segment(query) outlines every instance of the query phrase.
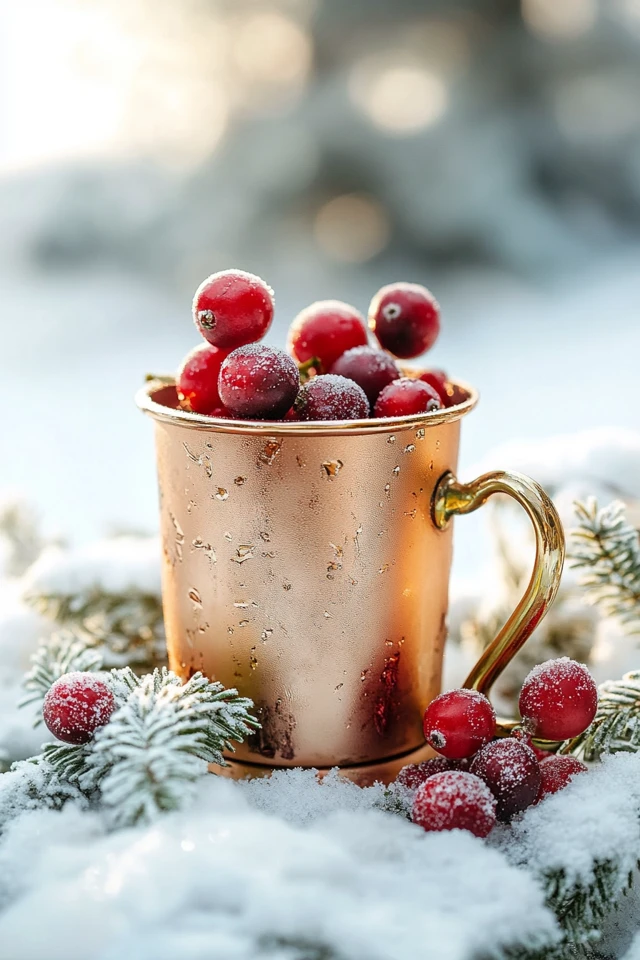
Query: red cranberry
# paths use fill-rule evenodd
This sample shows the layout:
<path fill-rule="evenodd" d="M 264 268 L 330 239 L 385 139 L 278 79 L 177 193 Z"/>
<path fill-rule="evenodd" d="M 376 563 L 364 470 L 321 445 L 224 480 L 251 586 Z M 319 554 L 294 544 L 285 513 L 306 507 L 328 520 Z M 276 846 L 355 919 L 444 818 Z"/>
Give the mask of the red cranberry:
<path fill-rule="evenodd" d="M 222 419 L 232 419 L 235 417 L 230 410 L 223 406 L 219 405 L 208 412 L 208 416 L 215 418 Z"/>
<path fill-rule="evenodd" d="M 298 421 L 353 420 L 367 418 L 369 414 L 369 405 L 366 395 L 360 386 L 353 381 L 344 377 L 330 374 L 315 377 L 303 384 L 295 402 L 295 409 Z"/>
<path fill-rule="evenodd" d="M 449 759 L 464 759 L 473 755 L 492 739 L 495 733 L 496 717 L 492 705 L 484 695 L 472 689 L 460 689 L 443 693 L 431 702 L 424 713 L 423 724 L 425 739 L 438 753 Z"/>
<path fill-rule="evenodd" d="M 467 830 L 478 837 L 486 837 L 496 824 L 496 801 L 488 788 L 478 777 L 463 771 L 440 772 L 426 780 L 417 790 L 413 801 L 412 820 L 427 831 L 439 831 L 455 829 Z"/>
<path fill-rule="evenodd" d="M 551 756 L 540 763 L 541 779 L 541 784 L 538 797 L 538 801 L 565 788 L 575 775 L 588 772 L 588 767 L 581 761 L 574 757 L 561 755 L 562 756 Z"/>
<path fill-rule="evenodd" d="M 466 769 L 466 761 L 461 761 L 449 760 L 444 757 L 440 756 L 429 759 L 418 764 L 411 764 L 406 766 L 401 769 L 396 778 L 395 783 L 403 786 L 409 789 L 416 789 L 430 777 L 442 772 L 454 770 Z"/>
<path fill-rule="evenodd" d="M 369 309 L 369 325 L 383 348 L 400 358 L 412 358 L 420 355 L 432 347 L 438 336 L 440 323 L 439 305 L 431 293 L 423 286 L 411 283 L 401 282 L 388 285 L 380 289 L 371 302 Z"/>
<path fill-rule="evenodd" d="M 54 682 L 44 698 L 43 707 L 43 715 L 46 726 L 54 736 L 65 742 L 77 745 L 86 743 L 91 740 L 96 729 L 106 724 L 115 708 L 114 696 L 108 686 L 94 674 L 76 671 L 66 674 Z"/>
<path fill-rule="evenodd" d="M 194 348 L 184 359 L 176 375 L 176 385 L 181 407 L 188 410 L 199 413 L 208 413 L 214 408 L 220 405 L 220 399 L 218 391 L 218 379 L 220 368 L 229 352 L 205 343 Z"/>
<path fill-rule="evenodd" d="M 491 742 L 481 749 L 471 763 L 470 772 L 478 776 L 487 784 L 497 801 L 497 818 L 502 821 L 509 821 L 513 816 L 529 807 L 537 798 L 541 781 L 540 766 L 532 750 L 524 744 L 511 737 Z"/>
<path fill-rule="evenodd" d="M 432 370 L 423 372 L 419 379 L 434 388 L 439 397 L 443 407 L 447 407 L 452 405 L 451 400 L 447 391 L 447 386 L 448 382 L 446 373 L 441 370 Z"/>
<path fill-rule="evenodd" d="M 446 391 L 448 400 L 445 406 L 450 407 L 458 405 L 469 399 L 469 393 L 464 388 L 457 384 L 452 382 L 447 383 Z"/>
<path fill-rule="evenodd" d="M 384 387 L 401 377 L 401 373 L 397 365 L 390 355 L 382 351 L 369 346 L 359 346 L 346 351 L 335 363 L 331 369 L 331 373 L 349 378 L 361 386 L 367 396 L 372 410 L 378 397 Z"/>
<path fill-rule="evenodd" d="M 559 741 L 577 736 L 588 728 L 595 716 L 598 702 L 597 686 L 586 666 L 566 658 L 547 661 L 534 668 L 524 681 L 519 698 L 519 709 L 527 730 L 535 736 L 543 739 Z"/>
<path fill-rule="evenodd" d="M 441 408 L 441 403 L 437 393 L 432 387 L 420 380 L 408 378 L 401 378 L 389 384 L 381 391 L 374 407 L 374 416 L 378 418 L 405 416 L 433 411 Z"/>
<path fill-rule="evenodd" d="M 193 313 L 195 323 L 203 337 L 212 345 L 229 350 L 257 341 L 265 335 L 272 322 L 274 310 L 273 291 L 261 278 L 241 270 L 228 270 L 211 275 L 200 284 L 194 296 Z"/>
<path fill-rule="evenodd" d="M 222 365 L 219 380 L 219 391 L 222 402 L 234 415 L 242 418 L 277 419 L 283 417 L 291 407 L 297 395 L 299 387 L 299 373 L 296 363 L 284 351 L 260 344 L 249 344 L 231 352 Z"/>
<path fill-rule="evenodd" d="M 314 303 L 302 310 L 293 321 L 289 333 L 288 346 L 291 353 L 302 364 L 315 358 L 320 362 L 320 372 L 328 372 L 339 357 L 348 350 L 367 343 L 367 333 L 364 317 L 353 307 L 338 300 L 328 300 Z"/>

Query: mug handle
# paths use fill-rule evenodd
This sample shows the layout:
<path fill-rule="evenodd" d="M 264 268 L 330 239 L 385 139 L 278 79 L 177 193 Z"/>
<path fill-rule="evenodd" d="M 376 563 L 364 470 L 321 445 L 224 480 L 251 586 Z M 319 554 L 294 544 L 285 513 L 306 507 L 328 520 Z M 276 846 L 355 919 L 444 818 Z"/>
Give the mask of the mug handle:
<path fill-rule="evenodd" d="M 487 694 L 495 680 L 522 646 L 545 615 L 558 590 L 564 561 L 565 541 L 562 525 L 553 503 L 538 483 L 519 473 L 498 471 L 485 474 L 467 484 L 460 483 L 451 472 L 445 473 L 437 483 L 432 500 L 432 512 L 434 524 L 443 531 L 454 515 L 471 513 L 483 505 L 495 493 L 508 494 L 524 507 L 533 525 L 536 544 L 536 554 L 533 572 L 528 587 L 516 608 L 491 644 L 486 648 L 464 682 L 464 686 Z"/>

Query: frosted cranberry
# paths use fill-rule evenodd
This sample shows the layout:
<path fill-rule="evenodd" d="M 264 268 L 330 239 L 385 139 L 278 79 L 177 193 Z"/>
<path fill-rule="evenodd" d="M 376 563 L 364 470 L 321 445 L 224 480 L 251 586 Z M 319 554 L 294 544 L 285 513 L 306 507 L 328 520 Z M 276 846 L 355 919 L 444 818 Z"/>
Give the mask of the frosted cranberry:
<path fill-rule="evenodd" d="M 467 830 L 478 837 L 486 837 L 496 824 L 496 802 L 490 790 L 478 777 L 464 771 L 449 771 L 439 773 L 429 778 L 417 789 L 412 805 L 412 821 L 428 831 L 439 831 L 455 829 Z"/>
<path fill-rule="evenodd" d="M 106 724 L 115 708 L 114 696 L 108 686 L 94 674 L 76 671 L 66 674 L 54 682 L 45 696 L 43 704 L 43 716 L 46 726 L 53 735 L 64 742 L 78 745 L 90 742 L 96 729 Z"/>
<path fill-rule="evenodd" d="M 423 372 L 419 379 L 433 388 L 439 396 L 442 406 L 445 407 L 452 405 L 451 400 L 447 392 L 447 376 L 445 372 L 440 370 L 432 370 Z"/>
<path fill-rule="evenodd" d="M 408 378 L 401 378 L 389 384 L 381 391 L 374 407 L 374 416 L 378 418 L 404 416 L 429 412 L 440 409 L 442 405 L 438 395 L 434 388 L 420 380 Z"/>
<path fill-rule="evenodd" d="M 380 393 L 385 386 L 401 377 L 401 373 L 397 365 L 390 355 L 382 351 L 369 346 L 359 346 L 346 351 L 335 363 L 331 369 L 331 373 L 349 378 L 361 386 L 367 396 L 372 410 Z"/>
<path fill-rule="evenodd" d="M 290 356 L 281 350 L 260 344 L 249 344 L 231 352 L 222 365 L 219 378 L 219 393 L 224 406 L 234 415 L 242 418 L 275 419 L 283 417 L 291 407 L 297 395 L 299 387 L 299 374 L 297 366 Z"/>
<path fill-rule="evenodd" d="M 469 399 L 469 393 L 464 388 L 457 384 L 452 382 L 447 382 L 446 391 L 448 400 L 445 406 L 450 407 L 455 406 L 464 402 Z"/>
<path fill-rule="evenodd" d="M 354 307 L 337 300 L 317 301 L 301 311 L 291 324 L 288 341 L 288 349 L 299 362 L 304 363 L 315 358 L 320 362 L 320 372 L 328 372 L 339 357 L 348 350 L 367 343 L 367 331 L 364 318 Z"/>
<path fill-rule="evenodd" d="M 524 744 L 512 738 L 507 738 L 491 742 L 480 750 L 471 763 L 470 772 L 481 778 L 490 789 L 497 801 L 497 818 L 502 821 L 508 821 L 515 815 L 528 808 L 537 798 L 541 781 L 540 766 L 532 750 Z"/>
<path fill-rule="evenodd" d="M 181 407 L 188 410 L 199 413 L 207 413 L 215 407 L 220 405 L 220 399 L 218 391 L 218 378 L 221 365 L 229 352 L 205 343 L 194 348 L 184 359 L 176 375 L 176 385 Z"/>
<path fill-rule="evenodd" d="M 367 418 L 369 414 L 369 405 L 366 395 L 360 386 L 353 381 L 344 377 L 330 374 L 315 377 L 303 384 L 295 402 L 295 409 L 298 420 L 305 421 L 355 420 Z"/>
<path fill-rule="evenodd" d="M 574 776 L 588 771 L 588 767 L 581 761 L 573 757 L 561 755 L 563 756 L 552 756 L 540 762 L 541 784 L 538 797 L 538 801 L 565 788 Z"/>
<path fill-rule="evenodd" d="M 399 358 L 412 358 L 418 356 L 431 348 L 438 337 L 440 325 L 440 314 L 439 305 L 429 290 L 418 284 L 402 282 L 388 285 L 380 289 L 371 302 L 369 309 L 369 325 L 382 347 Z"/>
<path fill-rule="evenodd" d="M 544 739 L 558 741 L 575 737 L 587 729 L 596 714 L 598 700 L 597 687 L 586 666 L 568 658 L 547 661 L 534 668 L 524 681 L 519 698 L 519 709 L 527 730 L 535 736 Z"/>
<path fill-rule="evenodd" d="M 219 405 L 208 412 L 208 416 L 215 418 L 222 419 L 233 419 L 234 416 L 230 410 L 223 406 Z"/>
<path fill-rule="evenodd" d="M 418 764 L 411 764 L 406 766 L 401 769 L 396 778 L 395 783 L 406 787 L 409 789 L 416 789 L 430 777 L 442 772 L 454 770 L 466 769 L 466 761 L 461 761 L 449 760 L 442 756 L 432 758 Z"/>
<path fill-rule="evenodd" d="M 195 294 L 193 304 L 193 314 L 196 325 L 203 337 L 214 346 L 230 350 L 261 339 L 267 332 L 273 319 L 274 307 L 273 291 L 261 278 L 241 270 L 228 270 L 211 275 L 201 283 Z"/>
<path fill-rule="evenodd" d="M 477 691 L 469 689 L 460 689 L 443 693 L 431 702 L 424 713 L 423 724 L 425 739 L 438 753 L 451 760 L 469 758 L 490 741 L 495 734 L 496 720 L 494 709 L 488 699 Z"/>

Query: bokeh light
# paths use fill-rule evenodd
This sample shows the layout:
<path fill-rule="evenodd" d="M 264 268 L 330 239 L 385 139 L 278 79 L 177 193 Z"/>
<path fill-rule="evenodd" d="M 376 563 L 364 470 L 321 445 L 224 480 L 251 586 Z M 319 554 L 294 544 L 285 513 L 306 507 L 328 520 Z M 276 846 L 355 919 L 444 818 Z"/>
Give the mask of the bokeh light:
<path fill-rule="evenodd" d="M 244 100 L 264 102 L 279 91 L 291 94 L 303 89 L 312 65 L 312 46 L 310 37 L 303 27 L 292 19 L 276 11 L 257 12 L 244 18 L 238 23 L 233 46 L 233 60 L 245 85 Z"/>
<path fill-rule="evenodd" d="M 406 56 L 399 55 L 394 59 L 367 57 L 354 67 L 350 80 L 350 92 L 353 100 L 375 126 L 388 135 L 405 136 L 417 133 L 437 122 L 448 107 L 448 91 L 444 80 L 434 71 L 418 63 L 406 63 Z"/>
<path fill-rule="evenodd" d="M 594 26 L 597 16 L 596 0 L 522 0 L 522 14 L 525 22 L 532 32 L 546 39 L 559 40 L 570 39 L 582 36 Z"/>
<path fill-rule="evenodd" d="M 389 240 L 390 228 L 388 217 L 382 205 L 372 197 L 361 194 L 348 194 L 335 197 L 322 206 L 316 216 L 314 226 L 314 236 L 319 246 L 330 258 L 347 263 L 355 263 L 364 262 L 372 258 L 382 251 Z"/>

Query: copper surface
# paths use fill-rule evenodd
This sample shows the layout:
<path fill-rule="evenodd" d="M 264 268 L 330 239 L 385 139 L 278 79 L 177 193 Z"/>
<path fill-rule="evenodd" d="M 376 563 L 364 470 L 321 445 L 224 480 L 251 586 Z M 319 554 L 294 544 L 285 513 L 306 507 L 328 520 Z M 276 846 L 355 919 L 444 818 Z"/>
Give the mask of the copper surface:
<path fill-rule="evenodd" d="M 171 668 L 186 678 L 197 669 L 252 698 L 263 730 L 237 750 L 233 771 L 257 772 L 277 766 L 356 768 L 353 777 L 363 783 L 376 763 L 382 780 L 413 751 L 425 751 L 421 720 L 426 705 L 440 692 L 452 543 L 450 513 L 465 512 L 443 480 L 457 469 L 460 417 L 473 408 L 478 396 L 470 389 L 468 402 L 452 409 L 407 418 L 315 424 L 244 422 L 212 419 L 176 409 L 175 389 L 170 381 L 153 381 L 137 394 L 139 406 L 155 418 L 163 553 L 163 597 Z M 522 624 L 536 611 L 522 608 Z"/>

